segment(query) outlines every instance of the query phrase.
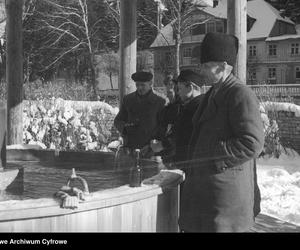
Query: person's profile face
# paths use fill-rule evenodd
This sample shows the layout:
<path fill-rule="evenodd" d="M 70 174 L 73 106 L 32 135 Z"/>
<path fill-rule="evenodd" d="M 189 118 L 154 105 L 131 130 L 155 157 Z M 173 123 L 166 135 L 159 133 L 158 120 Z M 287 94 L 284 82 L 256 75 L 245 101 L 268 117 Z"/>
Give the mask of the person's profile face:
<path fill-rule="evenodd" d="M 166 90 L 167 97 L 171 103 L 174 100 L 175 96 L 175 86 L 173 81 L 172 80 L 168 80 L 164 82 Z"/>
<path fill-rule="evenodd" d="M 151 88 L 151 82 L 143 82 L 137 81 L 136 84 L 136 88 L 139 95 L 145 95 Z"/>
<path fill-rule="evenodd" d="M 223 73 L 223 68 L 222 68 L 220 63 L 218 62 L 206 62 L 201 65 L 201 73 L 209 85 L 210 84 L 218 83 L 221 78 Z"/>
<path fill-rule="evenodd" d="M 178 82 L 178 94 L 181 100 L 184 101 L 191 97 L 192 93 L 192 89 L 190 85 L 186 86 L 186 83 L 184 82 Z"/>

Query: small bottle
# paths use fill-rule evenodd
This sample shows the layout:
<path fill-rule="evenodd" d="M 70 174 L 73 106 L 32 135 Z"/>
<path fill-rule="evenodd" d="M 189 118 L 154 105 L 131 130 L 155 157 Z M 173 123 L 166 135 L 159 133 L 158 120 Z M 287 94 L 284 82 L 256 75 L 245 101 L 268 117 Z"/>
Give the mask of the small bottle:
<path fill-rule="evenodd" d="M 136 158 L 135 165 L 130 169 L 130 173 L 129 186 L 132 187 L 140 187 L 141 185 L 142 171 L 140 165 L 140 149 L 136 149 L 135 151 L 136 153 Z"/>

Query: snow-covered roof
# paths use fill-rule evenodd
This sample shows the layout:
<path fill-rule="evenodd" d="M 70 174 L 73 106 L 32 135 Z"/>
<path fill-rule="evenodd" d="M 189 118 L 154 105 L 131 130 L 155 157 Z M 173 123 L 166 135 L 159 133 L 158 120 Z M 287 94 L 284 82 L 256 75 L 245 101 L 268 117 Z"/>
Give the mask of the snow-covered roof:
<path fill-rule="evenodd" d="M 170 46 L 175 45 L 175 41 L 173 37 L 173 30 L 171 22 L 164 27 L 162 28 L 160 33 L 157 36 L 151 46 L 152 47 Z"/>
<path fill-rule="evenodd" d="M 280 14 L 278 10 L 274 8 L 274 7 L 263 0 L 251 0 L 253 1 L 248 1 L 247 6 L 247 14 L 251 17 L 256 19 L 251 29 L 247 34 L 247 39 L 255 39 L 267 37 L 269 36 L 274 25 L 276 21 L 277 20 L 278 20 L 292 24 L 295 24 L 288 18 L 283 18 Z"/>
<path fill-rule="evenodd" d="M 268 3 L 263 0 L 253 0 L 247 2 L 247 15 L 252 18 L 256 19 L 251 29 L 247 34 L 247 40 L 253 39 L 268 38 L 274 25 L 277 20 L 292 24 L 295 24 L 288 18 L 280 16 L 280 12 Z M 201 8 L 197 8 L 198 10 L 214 16 L 218 18 L 227 18 L 227 0 L 221 0 L 218 5 L 214 8 L 210 7 Z M 173 33 L 172 26 L 166 25 L 161 31 L 164 36 L 168 39 L 168 43 L 163 39 L 161 34 L 157 36 L 157 37 L 152 44 L 151 47 L 155 47 L 168 46 L 168 44 L 174 45 Z"/>
<path fill-rule="evenodd" d="M 2 0 L 0 0 L 0 38 L 2 38 L 4 36 L 6 23 L 6 19 L 5 6 L 5 2 Z"/>
<path fill-rule="evenodd" d="M 269 42 L 274 41 L 286 40 L 291 39 L 300 39 L 300 34 L 296 34 L 292 35 L 290 34 L 288 35 L 284 35 L 272 37 L 268 37 L 265 41 Z"/>
<path fill-rule="evenodd" d="M 300 24 L 298 24 L 295 26 L 297 34 L 300 34 Z"/>
<path fill-rule="evenodd" d="M 212 15 L 218 18 L 222 18 L 226 19 L 227 17 L 227 0 L 221 0 L 223 1 L 219 1 L 218 5 L 215 8 L 211 7 L 199 8 L 201 7 L 196 8 L 207 13 L 208 14 Z"/>

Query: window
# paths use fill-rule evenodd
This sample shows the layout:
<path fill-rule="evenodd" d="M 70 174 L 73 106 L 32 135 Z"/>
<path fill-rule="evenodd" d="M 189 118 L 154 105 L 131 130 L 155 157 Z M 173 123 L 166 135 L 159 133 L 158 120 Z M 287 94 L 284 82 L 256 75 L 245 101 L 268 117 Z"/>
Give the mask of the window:
<path fill-rule="evenodd" d="M 207 25 L 207 33 L 210 32 L 215 32 L 215 25 L 216 27 L 215 22 L 208 22 Z"/>
<path fill-rule="evenodd" d="M 224 27 L 223 22 L 219 21 L 217 22 L 216 23 L 216 32 L 223 33 L 224 33 Z"/>
<path fill-rule="evenodd" d="M 249 73 L 249 79 L 252 80 L 256 80 L 256 71 L 255 70 L 251 70 Z"/>
<path fill-rule="evenodd" d="M 255 45 L 251 45 L 250 47 L 249 45 L 249 56 L 256 56 L 256 46 Z"/>
<path fill-rule="evenodd" d="M 205 34 L 206 28 L 205 29 L 205 24 L 199 24 L 201 25 L 197 25 L 193 28 L 192 29 L 192 35 L 196 35 Z"/>
<path fill-rule="evenodd" d="M 172 63 L 172 57 L 171 52 L 166 52 L 165 55 L 165 61 L 167 65 L 171 65 Z"/>
<path fill-rule="evenodd" d="M 291 54 L 294 55 L 298 55 L 299 53 L 299 43 L 292 43 L 291 46 Z"/>
<path fill-rule="evenodd" d="M 268 68 L 268 78 L 271 79 L 275 79 L 276 77 L 276 68 L 272 67 L 273 68 Z"/>
<path fill-rule="evenodd" d="M 296 75 L 296 79 L 300 79 L 300 67 L 296 67 L 295 71 Z"/>
<path fill-rule="evenodd" d="M 273 44 L 269 45 L 269 55 L 272 56 L 276 56 L 277 52 L 277 45 Z"/>
<path fill-rule="evenodd" d="M 185 57 L 191 57 L 192 55 L 192 48 L 184 48 L 183 51 L 183 57 L 187 58 Z"/>

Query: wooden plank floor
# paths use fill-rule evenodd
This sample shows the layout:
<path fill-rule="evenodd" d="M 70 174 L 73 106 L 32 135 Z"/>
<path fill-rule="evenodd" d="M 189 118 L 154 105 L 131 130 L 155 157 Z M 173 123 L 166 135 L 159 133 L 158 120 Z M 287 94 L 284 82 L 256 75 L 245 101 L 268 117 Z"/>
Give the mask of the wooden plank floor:
<path fill-rule="evenodd" d="M 250 231 L 251 232 L 280 232 L 284 233 L 293 232 L 299 232 L 300 234 L 300 226 L 295 225 L 278 219 L 264 214 L 259 214 L 256 218 L 256 222 L 254 226 Z"/>

